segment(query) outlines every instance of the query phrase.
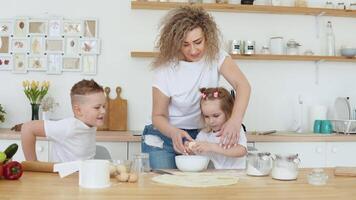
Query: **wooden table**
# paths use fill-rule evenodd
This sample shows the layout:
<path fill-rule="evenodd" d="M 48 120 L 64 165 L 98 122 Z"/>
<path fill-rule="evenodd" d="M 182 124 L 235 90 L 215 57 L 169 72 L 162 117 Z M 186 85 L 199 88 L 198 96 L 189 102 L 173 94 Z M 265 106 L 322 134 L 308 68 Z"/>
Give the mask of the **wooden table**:
<path fill-rule="evenodd" d="M 275 180 L 270 177 L 252 177 L 242 174 L 238 183 L 234 185 L 222 187 L 198 188 L 189 188 L 174 186 L 163 185 L 151 181 L 150 178 L 157 174 L 146 174 L 143 179 L 136 183 L 119 183 L 114 179 L 110 180 L 113 184 L 110 188 L 102 189 L 83 189 L 78 186 L 78 175 L 76 174 L 61 179 L 57 174 L 46 173 L 26 172 L 20 180 L 16 181 L 0 180 L 0 200 L 15 199 L 28 199 L 32 200 L 47 199 L 83 199 L 87 200 L 94 199 L 130 199 L 175 200 L 202 199 L 206 200 L 211 199 L 257 199 L 261 200 L 268 199 L 331 199 L 335 200 L 356 198 L 356 177 L 334 177 L 332 169 L 325 169 L 330 178 L 325 186 L 317 186 L 309 185 L 306 178 L 307 174 L 311 172 L 311 169 L 300 169 L 299 175 L 297 181 L 281 181 Z"/>

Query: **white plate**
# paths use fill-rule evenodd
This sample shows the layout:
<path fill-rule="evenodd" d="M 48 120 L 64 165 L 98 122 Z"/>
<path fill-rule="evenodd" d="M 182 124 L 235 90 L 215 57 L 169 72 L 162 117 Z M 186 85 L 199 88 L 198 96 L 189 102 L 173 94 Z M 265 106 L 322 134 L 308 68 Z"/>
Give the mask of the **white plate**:
<path fill-rule="evenodd" d="M 350 120 L 351 118 L 351 107 L 349 101 L 346 97 L 337 97 L 334 104 L 335 114 L 335 119 L 340 120 Z"/>

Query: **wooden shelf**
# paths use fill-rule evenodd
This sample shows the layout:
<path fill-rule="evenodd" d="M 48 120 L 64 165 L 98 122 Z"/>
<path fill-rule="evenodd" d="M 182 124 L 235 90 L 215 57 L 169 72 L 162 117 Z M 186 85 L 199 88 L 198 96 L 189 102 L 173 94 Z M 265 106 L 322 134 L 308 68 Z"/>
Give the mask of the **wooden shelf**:
<path fill-rule="evenodd" d="M 185 5 L 201 6 L 205 9 L 210 11 L 227 12 L 259 13 L 279 14 L 302 15 L 308 15 L 317 16 L 322 15 L 326 16 L 347 17 L 356 17 L 356 10 L 346 10 L 336 9 L 318 8 L 298 7 L 276 6 L 250 5 L 221 4 L 210 3 L 196 4 L 183 3 L 171 2 L 151 2 L 131 1 L 131 8 L 134 9 L 162 10 L 167 10 Z"/>
<path fill-rule="evenodd" d="M 349 58 L 342 56 L 314 56 L 294 55 L 269 55 L 255 54 L 253 55 L 231 55 L 232 58 L 238 60 L 270 60 L 291 61 L 316 61 L 316 62 L 320 61 L 341 62 L 356 62 L 356 58 Z M 152 58 L 157 56 L 159 52 L 142 52 L 135 51 L 131 52 L 131 57 L 148 58 Z"/>

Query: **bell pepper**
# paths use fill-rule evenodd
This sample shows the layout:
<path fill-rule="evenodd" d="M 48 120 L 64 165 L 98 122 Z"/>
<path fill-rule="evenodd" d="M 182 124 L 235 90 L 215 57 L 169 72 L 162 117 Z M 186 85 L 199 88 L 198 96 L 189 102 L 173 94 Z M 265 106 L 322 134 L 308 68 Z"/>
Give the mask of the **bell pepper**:
<path fill-rule="evenodd" d="M 22 166 L 19 162 L 15 161 L 12 161 L 7 163 L 2 167 L 3 169 L 3 175 L 5 179 L 10 180 L 15 180 L 19 179 L 22 175 L 23 173 Z"/>
<path fill-rule="evenodd" d="M 0 164 L 0 180 L 2 178 L 3 174 L 3 166 L 4 165 Z"/>

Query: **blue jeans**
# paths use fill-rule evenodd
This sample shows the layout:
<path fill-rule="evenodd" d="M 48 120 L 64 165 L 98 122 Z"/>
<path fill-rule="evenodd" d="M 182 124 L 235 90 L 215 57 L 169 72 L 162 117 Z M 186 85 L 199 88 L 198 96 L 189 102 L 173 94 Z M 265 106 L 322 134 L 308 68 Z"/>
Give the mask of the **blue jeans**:
<path fill-rule="evenodd" d="M 141 144 L 142 152 L 150 154 L 149 155 L 150 167 L 153 169 L 173 169 L 177 168 L 175 162 L 175 157 L 177 154 L 174 150 L 171 138 L 168 137 L 162 134 L 158 129 L 154 128 L 152 124 L 150 125 L 145 126 L 143 133 L 142 141 Z M 162 140 L 163 142 L 163 147 L 152 146 L 145 143 L 145 136 L 147 135 L 156 136 Z M 198 129 L 183 129 L 181 130 L 187 131 L 190 136 L 194 139 L 195 139 L 199 131 Z"/>

